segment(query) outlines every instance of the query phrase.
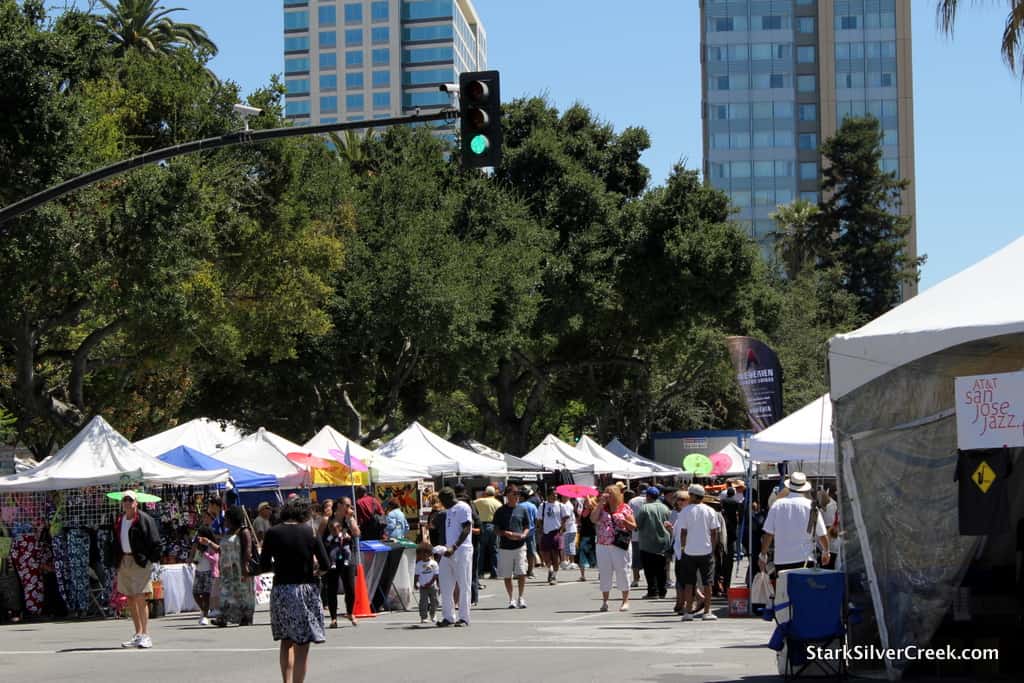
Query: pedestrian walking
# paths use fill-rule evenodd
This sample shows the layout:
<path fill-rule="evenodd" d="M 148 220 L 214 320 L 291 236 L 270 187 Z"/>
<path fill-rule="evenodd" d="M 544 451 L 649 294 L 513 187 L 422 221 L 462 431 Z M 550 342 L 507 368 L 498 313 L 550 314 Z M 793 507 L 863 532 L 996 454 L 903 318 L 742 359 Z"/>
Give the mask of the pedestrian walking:
<path fill-rule="evenodd" d="M 325 641 L 325 635 L 317 566 L 324 570 L 330 564 L 323 544 L 308 524 L 310 517 L 309 502 L 299 497 L 287 502 L 282 511 L 282 523 L 269 529 L 266 534 L 260 564 L 261 573 L 274 571 L 274 583 L 271 593 L 270 614 L 273 639 L 280 642 L 279 662 L 283 683 L 304 683 L 310 642 L 321 643 Z"/>
<path fill-rule="evenodd" d="M 219 546 L 215 543 L 212 530 L 207 526 L 202 526 L 197 532 L 195 541 L 193 545 L 193 563 L 195 567 L 193 586 L 193 597 L 202 614 L 198 624 L 205 627 L 211 623 L 208 619 L 213 578 L 219 578 Z"/>
<path fill-rule="evenodd" d="M 555 585 L 557 581 L 557 572 L 559 568 L 562 538 L 568 514 L 567 509 L 556 500 L 556 492 L 552 489 L 547 492 L 546 500 L 541 506 L 540 511 L 542 522 L 542 534 L 540 538 L 540 552 L 543 561 L 548 570 L 547 581 L 549 585 Z"/>
<path fill-rule="evenodd" d="M 684 611 L 681 621 L 691 621 L 694 617 L 690 612 L 694 591 L 700 585 L 704 585 L 704 620 L 714 620 L 718 618 L 711 612 L 711 598 L 715 567 L 713 551 L 718 541 L 718 532 L 720 525 L 718 513 L 709 506 L 702 504 L 705 494 L 704 488 L 698 484 L 691 484 L 688 489 L 689 504 L 679 517 L 678 522 L 681 526 L 680 539 L 683 548 L 682 561 L 682 577 L 684 585 Z"/>
<path fill-rule="evenodd" d="M 417 548 L 417 561 L 415 566 L 414 589 L 419 589 L 419 605 L 420 623 L 425 623 L 428 618 L 434 622 L 438 606 L 439 580 L 439 565 L 434 556 L 433 548 L 429 542 L 423 542 Z"/>
<path fill-rule="evenodd" d="M 494 519 L 495 532 L 498 538 L 498 574 L 503 578 L 509 602 L 508 608 L 527 608 L 524 596 L 527 571 L 528 572 L 526 539 L 529 534 L 529 519 L 525 508 L 519 505 L 519 490 L 514 484 L 506 488 L 504 505 L 495 512 Z M 513 600 L 513 578 L 518 583 L 518 600 Z"/>
<path fill-rule="evenodd" d="M 579 521 L 579 539 L 578 562 L 580 574 L 579 581 L 586 581 L 586 568 L 593 568 L 597 565 L 595 544 L 596 538 L 596 526 L 589 516 L 598 505 L 596 496 L 589 496 L 584 502 Z"/>
<path fill-rule="evenodd" d="M 534 576 L 533 569 L 536 564 L 537 552 L 537 536 L 536 523 L 539 513 L 537 505 L 533 503 L 531 499 L 533 492 L 529 486 L 524 486 L 520 493 L 520 501 L 519 505 L 523 507 L 527 514 L 529 522 L 529 532 L 526 539 L 527 559 L 527 576 L 532 578 Z"/>
<path fill-rule="evenodd" d="M 559 504 L 563 506 L 566 511 L 565 523 L 562 535 L 562 551 L 563 561 L 561 566 L 565 569 L 571 569 L 575 568 L 577 555 L 576 544 L 578 532 L 577 509 L 574 501 L 563 495 L 558 495 Z"/>
<path fill-rule="evenodd" d="M 801 567 L 814 565 L 815 539 L 822 547 L 822 562 L 827 565 L 830 560 L 829 543 L 822 511 L 812 506 L 811 496 L 812 486 L 803 472 L 793 472 L 785 482 L 783 491 L 788 493 L 780 495 L 768 511 L 763 528 L 763 538 L 759 562 L 762 568 L 766 567 L 768 553 L 774 545 L 774 562 L 776 572 Z"/>
<path fill-rule="evenodd" d="M 496 489 L 492 486 L 487 486 L 484 490 L 483 495 L 473 502 L 473 506 L 480 520 L 481 526 L 480 551 L 481 555 L 478 561 L 478 570 L 480 577 L 486 574 L 492 579 L 497 578 L 498 539 L 493 522 L 495 513 L 503 505 L 496 496 Z"/>
<path fill-rule="evenodd" d="M 152 640 L 148 632 L 148 612 L 147 597 L 153 593 L 151 578 L 153 565 L 161 556 L 161 542 L 156 522 L 147 514 L 138 508 L 137 493 L 131 489 L 121 493 L 121 515 L 116 519 L 112 532 L 117 541 L 115 545 L 118 570 L 117 579 L 117 590 L 126 596 L 135 632 L 133 638 L 121 644 L 124 648 L 133 647 L 147 649 L 152 647 Z"/>
<path fill-rule="evenodd" d="M 357 514 L 350 498 L 342 497 L 337 502 L 335 515 L 341 526 L 340 547 L 335 567 L 338 573 L 338 578 L 344 591 L 347 617 L 352 626 L 358 626 L 357 618 L 354 613 L 355 595 L 355 583 L 358 559 L 358 546 L 361 536 L 361 530 L 357 522 Z"/>
<path fill-rule="evenodd" d="M 599 503 L 591 513 L 591 520 L 595 523 L 597 534 L 597 557 L 600 584 L 603 600 L 600 611 L 607 611 L 609 595 L 614 577 L 616 587 L 621 591 L 622 599 L 619 611 L 629 610 L 629 597 L 630 543 L 631 533 L 637 526 L 630 506 L 624 502 L 621 489 L 613 485 L 607 487 L 599 499 Z"/>
<path fill-rule="evenodd" d="M 444 487 L 439 494 L 442 505 L 446 508 L 445 529 L 446 550 L 440 564 L 440 584 L 443 619 L 437 626 L 469 626 L 471 620 L 470 615 L 472 559 L 473 553 L 471 537 L 472 529 L 472 511 L 467 503 L 456 498 L 455 491 L 449 487 Z M 457 588 L 459 599 L 459 619 L 455 619 L 455 598 L 454 593 Z"/>
<path fill-rule="evenodd" d="M 241 626 L 251 625 L 255 609 L 255 595 L 252 576 L 247 572 L 254 547 L 253 534 L 245 525 L 244 515 L 240 507 L 234 505 L 225 513 L 225 536 L 221 539 L 220 550 L 220 616 L 212 622 L 221 628 L 233 622 Z"/>
<path fill-rule="evenodd" d="M 666 525 L 671 511 L 660 499 L 660 490 L 652 485 L 645 490 L 646 502 L 640 509 L 637 519 L 640 551 L 647 588 L 645 599 L 665 598 L 667 594 L 666 557 L 671 548 L 671 537 Z"/>

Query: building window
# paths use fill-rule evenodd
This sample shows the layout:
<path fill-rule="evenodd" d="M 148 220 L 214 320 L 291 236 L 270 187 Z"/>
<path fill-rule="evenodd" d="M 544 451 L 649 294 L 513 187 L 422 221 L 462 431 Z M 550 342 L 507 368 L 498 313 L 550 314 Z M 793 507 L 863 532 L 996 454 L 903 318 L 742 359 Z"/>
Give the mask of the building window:
<path fill-rule="evenodd" d="M 774 163 L 774 176 L 777 178 L 785 178 L 792 177 L 794 173 L 794 162 L 785 160 L 776 160 Z"/>
<path fill-rule="evenodd" d="M 409 42 L 445 40 L 453 38 L 453 27 L 450 25 L 428 26 L 414 26 L 403 29 L 403 40 Z"/>
<path fill-rule="evenodd" d="M 817 150 L 817 133 L 799 133 L 799 149 L 804 150 Z"/>
<path fill-rule="evenodd" d="M 286 79 L 285 84 L 286 90 L 289 95 L 308 95 L 310 91 L 310 83 L 309 79 Z"/>
<path fill-rule="evenodd" d="M 785 82 L 784 75 L 780 74 L 770 74 L 770 88 L 775 89 L 782 88 L 785 86 Z"/>
<path fill-rule="evenodd" d="M 799 75 L 797 78 L 797 88 L 798 92 L 807 93 L 813 93 L 816 89 L 816 77 L 813 75 Z"/>
<path fill-rule="evenodd" d="M 427 85 L 453 82 L 455 79 L 454 70 L 449 68 L 447 69 L 434 69 L 411 71 L 404 72 L 403 81 L 404 85 Z"/>
<path fill-rule="evenodd" d="M 730 149 L 749 149 L 751 144 L 750 134 L 746 132 L 730 132 Z"/>
<path fill-rule="evenodd" d="M 309 115 L 311 111 L 310 100 L 302 100 L 300 101 L 290 101 L 286 102 L 286 116 Z"/>
<path fill-rule="evenodd" d="M 285 74 L 296 73 L 308 73 L 310 70 L 310 62 L 309 58 L 293 58 L 285 60 Z"/>
<path fill-rule="evenodd" d="M 773 103 L 773 112 L 774 110 L 773 118 L 777 120 L 792 120 L 793 116 L 793 103 L 788 101 L 777 101 Z"/>
<path fill-rule="evenodd" d="M 360 111 L 364 109 L 364 96 L 361 94 L 352 94 L 346 96 L 346 111 Z"/>
<path fill-rule="evenodd" d="M 882 145 L 887 146 L 894 146 L 898 145 L 898 130 L 894 128 L 883 129 Z"/>
<path fill-rule="evenodd" d="M 295 52 L 308 51 L 310 48 L 310 40 L 308 36 L 301 36 L 297 37 L 285 37 L 285 52 Z"/>
<path fill-rule="evenodd" d="M 299 11 L 297 12 L 285 12 L 284 17 L 284 27 L 285 31 L 309 29 L 309 11 Z"/>
<path fill-rule="evenodd" d="M 389 20 L 389 13 L 388 2 L 386 1 L 375 1 L 371 3 L 371 18 L 374 23 L 381 22 L 385 22 Z"/>
<path fill-rule="evenodd" d="M 345 39 L 345 47 L 358 47 L 363 45 L 363 29 L 346 29 L 344 33 Z"/>
<path fill-rule="evenodd" d="M 363 19 L 362 8 L 362 4 L 358 3 L 352 3 L 348 4 L 345 4 L 344 9 L 345 24 L 355 24 L 362 23 Z"/>
<path fill-rule="evenodd" d="M 836 28 L 840 30 L 856 30 L 858 27 L 858 16 L 850 15 L 844 16 L 836 16 Z"/>
<path fill-rule="evenodd" d="M 371 28 L 371 42 L 374 44 L 386 44 L 390 42 L 390 32 L 389 27 L 383 27 Z"/>
<path fill-rule="evenodd" d="M 453 17 L 453 0 L 405 0 L 402 4 L 402 19 L 409 20 L 443 18 L 449 18 Z"/>
<path fill-rule="evenodd" d="M 815 205 L 819 203 L 819 196 L 818 192 L 814 191 L 800 191 L 800 199 Z"/>
<path fill-rule="evenodd" d="M 813 180 L 817 178 L 817 162 L 801 162 L 799 166 L 800 170 L 800 180 Z"/>
<path fill-rule="evenodd" d="M 776 189 L 775 194 L 775 205 L 790 204 L 793 200 L 793 194 L 791 190 L 787 189 Z"/>
<path fill-rule="evenodd" d="M 351 72 L 345 74 L 346 90 L 354 90 L 363 89 L 364 85 L 364 76 L 363 72 Z"/>
<path fill-rule="evenodd" d="M 380 92 L 376 93 L 373 93 L 373 109 L 375 110 L 390 109 L 391 105 L 390 96 L 390 92 Z"/>
<path fill-rule="evenodd" d="M 338 96 L 326 96 L 320 98 L 320 111 L 323 113 L 337 112 L 338 108 Z"/>
<path fill-rule="evenodd" d="M 751 193 L 748 191 L 735 191 L 730 194 L 735 206 L 739 208 L 749 208 L 751 204 Z"/>
<path fill-rule="evenodd" d="M 799 104 L 799 120 L 801 121 L 812 122 L 817 120 L 817 104 Z"/>
<path fill-rule="evenodd" d="M 404 61 L 411 64 L 435 62 L 451 62 L 454 58 L 454 51 L 452 47 L 433 47 L 429 48 L 417 48 L 404 51 Z"/>
<path fill-rule="evenodd" d="M 329 47 L 332 48 L 337 46 L 337 35 L 335 31 L 320 31 L 318 43 L 321 48 Z"/>
<path fill-rule="evenodd" d="M 337 123 L 338 121 L 337 117 L 323 117 L 319 120 L 321 124 L 330 124 Z"/>
<path fill-rule="evenodd" d="M 747 161 L 734 161 L 729 164 L 729 173 L 731 178 L 749 178 L 751 175 L 751 162 Z"/>
<path fill-rule="evenodd" d="M 284 0 L 284 7 L 297 6 L 308 6 L 308 0 Z"/>
<path fill-rule="evenodd" d="M 372 71 L 372 84 L 374 88 L 390 87 L 390 71 L 383 70 L 381 71 Z"/>
<path fill-rule="evenodd" d="M 365 117 L 360 115 L 354 115 L 350 116 L 347 116 L 346 119 L 349 122 L 357 122 L 365 120 Z"/>
<path fill-rule="evenodd" d="M 324 27 L 333 26 L 336 24 L 336 7 L 333 5 L 326 5 L 318 7 L 318 21 L 319 25 Z"/>
<path fill-rule="evenodd" d="M 321 75 L 319 78 L 319 87 L 321 91 L 332 91 L 337 90 L 337 75 L 333 74 L 328 75 Z"/>
<path fill-rule="evenodd" d="M 767 131 L 754 131 L 753 136 L 753 148 L 769 148 L 773 146 L 773 132 L 769 130 Z"/>
<path fill-rule="evenodd" d="M 420 106 L 445 106 L 450 104 L 450 94 L 437 91 L 428 90 L 406 93 L 403 98 L 403 107 L 410 108 Z"/>
<path fill-rule="evenodd" d="M 797 17 L 796 21 L 798 33 L 809 34 L 815 33 L 815 17 Z"/>
<path fill-rule="evenodd" d="M 774 163 L 771 161 L 755 161 L 753 165 L 754 176 L 763 178 L 768 177 L 772 177 L 774 174 Z"/>
<path fill-rule="evenodd" d="M 883 158 L 880 165 L 883 172 L 892 173 L 898 176 L 899 168 L 898 159 L 892 158 Z"/>
<path fill-rule="evenodd" d="M 816 54 L 816 50 L 815 46 L 797 46 L 797 63 L 809 64 L 815 62 Z"/>
<path fill-rule="evenodd" d="M 781 30 L 783 27 L 783 16 L 778 15 L 761 16 L 761 30 Z"/>
<path fill-rule="evenodd" d="M 337 54 L 333 52 L 324 52 L 319 54 L 319 68 L 322 70 L 329 69 L 333 69 L 337 67 Z"/>
<path fill-rule="evenodd" d="M 774 130 L 774 148 L 792 148 L 794 139 L 792 130 Z"/>
<path fill-rule="evenodd" d="M 345 53 L 346 63 L 346 67 L 363 67 L 363 52 L 358 50 L 356 51 L 349 51 Z"/>
<path fill-rule="evenodd" d="M 372 62 L 373 66 L 387 66 L 390 62 L 390 50 L 387 48 L 372 49 Z"/>

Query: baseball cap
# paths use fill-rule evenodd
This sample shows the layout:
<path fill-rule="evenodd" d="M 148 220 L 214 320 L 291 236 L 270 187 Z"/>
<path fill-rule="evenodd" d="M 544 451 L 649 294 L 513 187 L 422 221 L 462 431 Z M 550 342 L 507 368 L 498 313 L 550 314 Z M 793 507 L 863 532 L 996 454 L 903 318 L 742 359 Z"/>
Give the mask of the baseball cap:
<path fill-rule="evenodd" d="M 270 508 L 271 506 L 269 502 L 265 501 L 261 502 L 260 502 L 257 508 L 258 512 L 266 508 Z"/>
<path fill-rule="evenodd" d="M 485 489 L 485 493 L 490 496 L 491 496 L 495 495 L 496 491 L 495 487 L 493 486 L 487 486 Z"/>
<path fill-rule="evenodd" d="M 645 490 L 646 496 L 658 497 L 661 493 L 659 489 L 655 486 L 650 486 Z"/>
<path fill-rule="evenodd" d="M 706 493 L 702 485 L 696 484 L 691 484 L 688 488 L 688 492 L 690 496 L 704 497 Z"/>
<path fill-rule="evenodd" d="M 136 491 L 130 489 L 121 492 L 121 501 L 128 499 L 135 501 L 139 500 Z"/>

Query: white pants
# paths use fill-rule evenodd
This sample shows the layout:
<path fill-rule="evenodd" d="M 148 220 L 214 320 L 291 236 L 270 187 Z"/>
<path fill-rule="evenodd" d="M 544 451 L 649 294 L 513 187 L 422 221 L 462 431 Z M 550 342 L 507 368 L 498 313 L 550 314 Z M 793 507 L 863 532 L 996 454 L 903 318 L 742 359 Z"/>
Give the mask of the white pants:
<path fill-rule="evenodd" d="M 630 569 L 630 550 L 624 550 L 613 545 L 598 544 L 596 553 L 599 573 L 600 587 L 602 593 L 611 591 L 613 575 L 617 589 L 624 592 L 628 591 L 630 587 L 630 582 L 628 574 Z"/>
<path fill-rule="evenodd" d="M 472 559 L 473 555 L 472 544 L 466 543 L 449 557 L 442 557 L 440 565 L 440 582 L 442 609 L 443 618 L 452 623 L 456 622 L 454 607 L 454 589 L 458 585 L 459 593 L 459 618 L 469 623 L 470 617 Z"/>

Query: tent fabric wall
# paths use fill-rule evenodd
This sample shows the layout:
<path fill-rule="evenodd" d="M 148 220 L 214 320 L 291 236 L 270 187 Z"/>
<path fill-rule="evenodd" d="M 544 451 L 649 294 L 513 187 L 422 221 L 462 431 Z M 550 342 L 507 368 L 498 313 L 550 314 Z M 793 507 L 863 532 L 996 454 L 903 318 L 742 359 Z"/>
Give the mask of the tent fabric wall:
<path fill-rule="evenodd" d="M 431 476 L 453 475 L 458 476 L 490 476 L 505 477 L 508 471 L 504 462 L 495 460 L 460 447 L 431 432 L 417 422 L 413 422 L 407 429 L 375 451 L 371 469 L 379 463 L 380 457 L 413 469 L 426 469 Z"/>
<path fill-rule="evenodd" d="M 178 446 L 186 446 L 203 454 L 210 455 L 223 448 L 240 440 L 245 436 L 243 432 L 232 424 L 219 422 L 208 418 L 197 418 L 167 430 L 135 442 L 136 446 L 155 457 L 167 452 Z"/>
<path fill-rule="evenodd" d="M 308 473 L 287 459 L 286 454 L 293 451 L 302 451 L 301 447 L 260 428 L 258 431 L 216 453 L 216 458 L 228 464 L 237 466 L 261 473 L 275 476 L 282 487 L 298 487 L 308 482 Z"/>
<path fill-rule="evenodd" d="M 179 446 L 157 457 L 162 461 L 182 468 L 209 471 L 213 470 L 228 469 L 231 480 L 237 489 L 260 489 L 273 488 L 277 486 L 277 481 L 276 477 L 255 472 L 233 465 L 229 465 L 186 446 Z"/>
<path fill-rule="evenodd" d="M 589 472 L 593 474 L 595 470 L 593 461 L 588 461 L 583 453 L 575 449 L 551 434 L 548 434 L 541 443 L 522 458 L 527 461 L 550 471 L 558 471 L 564 469 L 574 472 Z M 612 468 L 606 468 L 609 474 Z"/>
<path fill-rule="evenodd" d="M 627 480 L 652 477 L 655 473 L 654 469 L 648 466 L 621 458 L 603 447 L 587 435 L 583 435 L 577 444 L 576 449 L 582 452 L 592 459 L 605 464 L 613 468 L 611 473 L 613 477 Z"/>
<path fill-rule="evenodd" d="M 668 476 L 684 476 L 684 471 L 680 468 L 671 466 L 651 460 L 640 455 L 630 449 L 617 438 L 613 438 L 605 447 L 608 451 L 621 458 L 630 462 L 640 464 L 650 468 L 656 473 L 655 476 L 663 477 Z"/>

